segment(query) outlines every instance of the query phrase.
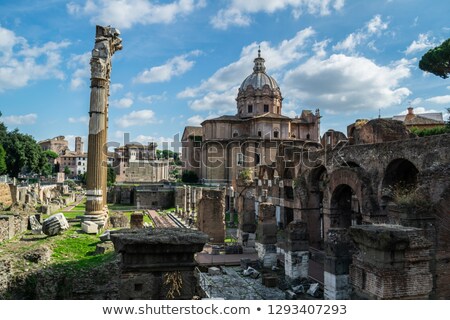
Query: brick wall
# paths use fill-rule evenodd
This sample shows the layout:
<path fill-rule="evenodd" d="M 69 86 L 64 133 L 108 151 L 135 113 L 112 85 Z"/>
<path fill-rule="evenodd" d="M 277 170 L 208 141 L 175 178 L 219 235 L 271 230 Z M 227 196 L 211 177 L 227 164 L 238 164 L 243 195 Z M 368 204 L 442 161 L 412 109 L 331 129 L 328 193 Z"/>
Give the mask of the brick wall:
<path fill-rule="evenodd" d="M 11 191 L 9 185 L 5 183 L 0 183 L 0 205 L 3 205 L 3 207 L 9 207 L 12 203 L 13 201 Z"/>

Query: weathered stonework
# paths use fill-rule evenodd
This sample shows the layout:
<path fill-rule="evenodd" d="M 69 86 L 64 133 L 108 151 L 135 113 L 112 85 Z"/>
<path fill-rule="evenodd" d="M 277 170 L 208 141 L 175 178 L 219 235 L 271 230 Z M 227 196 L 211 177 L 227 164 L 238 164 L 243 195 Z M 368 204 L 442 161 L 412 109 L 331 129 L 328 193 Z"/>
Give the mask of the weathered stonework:
<path fill-rule="evenodd" d="M 309 265 L 309 249 L 307 228 L 306 223 L 299 221 L 294 221 L 289 223 L 286 229 L 287 238 L 286 245 L 286 250 L 284 254 L 284 258 L 285 274 L 288 281 L 292 281 L 296 279 L 308 277 Z"/>
<path fill-rule="evenodd" d="M 329 229 L 327 235 L 327 239 L 325 243 L 325 248 L 324 277 L 324 298 L 328 300 L 339 300 L 350 299 L 351 289 L 349 281 L 349 267 L 352 257 L 353 244 L 351 239 L 348 234 L 348 229 Z"/>
<path fill-rule="evenodd" d="M 428 299 L 433 286 L 430 270 L 430 252 L 431 242 L 425 238 L 421 229 L 396 225 L 365 225 L 351 227 L 350 233 L 358 248 L 357 252 L 353 257 L 353 261 L 350 267 L 350 280 L 354 288 L 357 297 L 376 299 Z"/>
<path fill-rule="evenodd" d="M 187 229 L 169 229 L 162 229 L 124 230 L 111 234 L 111 239 L 114 243 L 115 251 L 121 254 L 121 271 L 119 289 L 120 299 L 190 299 L 197 294 L 196 287 L 196 280 L 193 272 L 196 265 L 194 258 L 194 254 L 201 251 L 209 237 L 204 233 Z"/>
<path fill-rule="evenodd" d="M 95 46 L 92 51 L 92 55 L 90 63 L 91 67 L 91 78 L 90 113 L 88 147 L 87 178 L 86 205 L 86 212 L 82 220 L 92 221 L 103 227 L 105 225 L 107 217 L 106 197 L 107 179 L 107 138 L 108 116 L 108 102 L 111 67 L 111 58 L 115 52 L 122 49 L 122 39 L 119 37 L 120 33 L 116 28 L 108 27 L 96 26 L 96 31 Z"/>
<path fill-rule="evenodd" d="M 268 268 L 276 266 L 277 260 L 276 241 L 277 243 L 277 227 L 275 217 L 275 206 L 269 203 L 261 203 L 259 207 L 258 226 L 257 224 L 256 237 L 255 248 L 258 254 L 259 260 L 261 261 L 263 268 Z"/>
<path fill-rule="evenodd" d="M 208 190 L 204 189 L 202 193 L 202 198 L 199 202 L 198 206 L 197 223 L 197 228 L 207 234 L 211 243 L 224 243 L 225 239 L 225 226 L 224 222 L 225 218 L 225 195 L 224 190 Z"/>

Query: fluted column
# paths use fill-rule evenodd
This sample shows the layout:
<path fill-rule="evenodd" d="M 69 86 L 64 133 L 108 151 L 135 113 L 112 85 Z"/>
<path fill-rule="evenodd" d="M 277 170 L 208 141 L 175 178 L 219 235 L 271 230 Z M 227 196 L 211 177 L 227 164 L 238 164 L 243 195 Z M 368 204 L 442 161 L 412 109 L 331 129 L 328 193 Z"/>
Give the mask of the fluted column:
<path fill-rule="evenodd" d="M 111 67 L 111 58 L 115 51 L 123 49 L 122 48 L 119 30 L 109 27 L 96 26 L 96 33 L 95 46 L 92 52 L 91 65 L 91 76 L 90 115 L 88 140 L 87 185 L 86 197 L 87 196 L 85 216 L 82 219 L 92 221 L 102 226 L 106 223 L 107 215 L 106 197 L 107 179 L 107 146 L 108 106 L 109 86 Z"/>

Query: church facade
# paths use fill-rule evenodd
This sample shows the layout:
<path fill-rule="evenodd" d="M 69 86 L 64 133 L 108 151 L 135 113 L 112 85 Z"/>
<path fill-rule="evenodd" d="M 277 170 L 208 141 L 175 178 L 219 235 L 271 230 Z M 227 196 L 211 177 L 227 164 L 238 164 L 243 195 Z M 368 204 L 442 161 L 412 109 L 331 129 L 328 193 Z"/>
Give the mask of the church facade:
<path fill-rule="evenodd" d="M 182 138 L 184 169 L 196 172 L 201 182 L 208 184 L 216 184 L 234 186 L 240 172 L 244 169 L 251 169 L 254 179 L 258 174 L 258 167 L 274 165 L 276 161 L 277 154 L 283 144 L 289 144 L 302 145 L 306 143 L 318 143 L 320 139 L 320 111 L 303 110 L 301 115 L 291 118 L 282 114 L 283 104 L 283 99 L 280 87 L 275 79 L 266 73 L 265 61 L 258 50 L 258 57 L 254 59 L 253 72 L 242 82 L 237 95 L 237 113 L 233 115 L 225 115 L 203 121 L 200 127 L 186 127 Z"/>

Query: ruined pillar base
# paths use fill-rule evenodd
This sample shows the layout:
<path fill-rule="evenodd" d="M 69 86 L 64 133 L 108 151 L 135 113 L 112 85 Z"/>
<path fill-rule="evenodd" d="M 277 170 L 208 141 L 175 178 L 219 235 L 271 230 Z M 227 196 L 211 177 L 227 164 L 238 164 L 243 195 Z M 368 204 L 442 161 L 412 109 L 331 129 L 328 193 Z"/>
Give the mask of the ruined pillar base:
<path fill-rule="evenodd" d="M 255 248 L 258 254 L 258 257 L 260 261 L 263 268 L 272 268 L 272 267 L 277 265 L 277 254 L 276 245 L 274 244 L 264 244 L 257 242 L 255 244 Z"/>
<path fill-rule="evenodd" d="M 351 295 L 351 286 L 349 282 L 349 274 L 338 275 L 330 273 L 325 271 L 324 274 L 324 300 L 346 300 L 350 299 Z"/>
<path fill-rule="evenodd" d="M 237 231 L 237 242 L 244 247 L 253 248 L 255 247 L 256 233 L 251 233 L 245 232 L 239 229 Z"/>
<path fill-rule="evenodd" d="M 99 228 L 103 228 L 106 227 L 108 219 L 108 209 L 106 208 L 105 207 L 104 211 L 99 211 L 87 212 L 82 216 L 80 216 L 81 223 L 82 222 L 88 221 L 96 223 L 99 227 Z"/>
<path fill-rule="evenodd" d="M 308 277 L 309 265 L 309 251 L 289 251 L 284 254 L 285 269 L 285 273 L 286 279 L 290 282 L 294 280 Z"/>
<path fill-rule="evenodd" d="M 350 229 L 351 234 L 359 250 L 353 257 L 352 265 L 350 267 L 350 280 L 358 298 L 379 299 L 428 299 L 433 287 L 433 280 L 430 271 L 430 254 L 431 242 L 427 240 L 422 229 L 393 225 L 370 225 L 366 226 L 355 226 Z"/>
<path fill-rule="evenodd" d="M 198 295 L 196 279 L 194 275 L 194 270 L 197 264 L 194 259 L 194 254 L 201 251 L 208 238 L 206 234 L 188 229 L 180 229 L 169 228 L 165 229 L 153 229 L 123 230 L 110 235 L 116 252 L 121 254 L 121 271 L 119 289 L 120 299 L 192 299 L 194 295 Z"/>

